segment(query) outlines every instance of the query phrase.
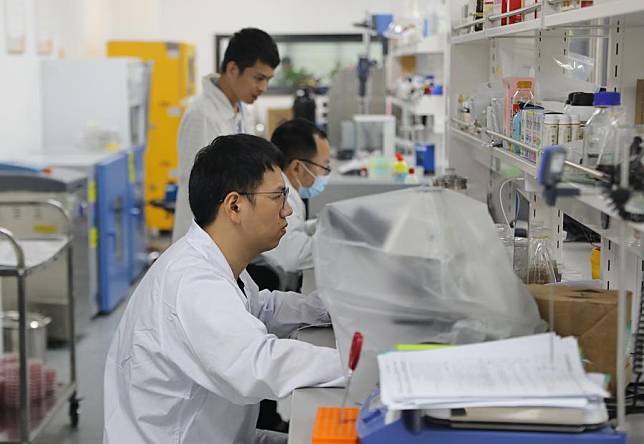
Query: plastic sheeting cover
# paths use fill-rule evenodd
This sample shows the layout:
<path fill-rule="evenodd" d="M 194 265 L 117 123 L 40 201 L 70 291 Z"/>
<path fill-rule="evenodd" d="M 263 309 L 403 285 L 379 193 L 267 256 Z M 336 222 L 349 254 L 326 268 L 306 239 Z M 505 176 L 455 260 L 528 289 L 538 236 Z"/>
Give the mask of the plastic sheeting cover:
<path fill-rule="evenodd" d="M 543 330 L 544 325 L 539 316 L 537 306 L 525 287 L 516 277 L 485 206 L 463 194 L 443 189 L 420 187 L 411 189 L 351 199 L 327 205 L 319 217 L 314 252 L 316 284 L 331 315 L 340 353 L 346 366 L 349 344 L 354 331 L 359 330 L 364 334 L 363 357 L 354 377 L 355 383 L 366 395 L 377 382 L 376 354 L 391 350 L 396 343 L 471 343 L 530 334 Z"/>

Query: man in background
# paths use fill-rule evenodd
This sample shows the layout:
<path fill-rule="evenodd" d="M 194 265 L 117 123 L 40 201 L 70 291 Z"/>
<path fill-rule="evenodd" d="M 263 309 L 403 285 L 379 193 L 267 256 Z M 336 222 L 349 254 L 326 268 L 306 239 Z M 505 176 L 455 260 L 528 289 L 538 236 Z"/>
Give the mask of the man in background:
<path fill-rule="evenodd" d="M 245 105 L 254 103 L 260 95 L 265 92 L 276 68 L 280 61 L 277 46 L 269 34 L 257 28 L 244 28 L 233 35 L 226 50 L 221 66 L 221 75 L 211 74 L 202 78 L 202 92 L 192 100 L 183 116 L 180 126 L 178 141 L 179 167 L 179 183 L 172 241 L 176 241 L 188 231 L 193 217 L 189 207 L 187 194 L 188 179 L 197 151 L 219 136 L 249 132 Z"/>
<path fill-rule="evenodd" d="M 282 152 L 284 159 L 282 169 L 286 177 L 286 183 L 292 191 L 289 195 L 288 202 L 293 211 L 292 215 L 288 217 L 288 223 L 287 232 L 275 249 L 266 252 L 262 255 L 270 265 L 278 266 L 285 273 L 296 273 L 313 267 L 312 249 L 313 245 L 313 235 L 315 228 L 315 220 L 306 221 L 306 212 L 303 199 L 314 198 L 324 191 L 331 172 L 330 163 L 330 147 L 325 133 L 308 120 L 298 118 L 286 122 L 276 128 L 272 135 L 271 142 Z"/>

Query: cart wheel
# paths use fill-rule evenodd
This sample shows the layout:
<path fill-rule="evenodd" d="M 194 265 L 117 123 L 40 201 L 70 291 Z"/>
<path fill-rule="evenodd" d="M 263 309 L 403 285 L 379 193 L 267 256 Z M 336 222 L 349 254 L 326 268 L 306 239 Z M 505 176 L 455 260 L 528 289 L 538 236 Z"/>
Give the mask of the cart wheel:
<path fill-rule="evenodd" d="M 79 420 L 80 408 L 80 400 L 77 396 L 76 392 L 74 392 L 69 399 L 69 415 L 72 428 L 77 428 Z"/>

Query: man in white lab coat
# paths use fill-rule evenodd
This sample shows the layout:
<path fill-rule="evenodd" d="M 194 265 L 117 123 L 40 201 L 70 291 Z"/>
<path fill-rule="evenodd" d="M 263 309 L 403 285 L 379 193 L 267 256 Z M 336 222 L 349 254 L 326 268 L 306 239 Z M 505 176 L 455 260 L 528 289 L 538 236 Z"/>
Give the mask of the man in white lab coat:
<path fill-rule="evenodd" d="M 244 269 L 253 257 L 276 246 L 285 232 L 291 209 L 286 200 L 288 192 L 280 167 L 282 154 L 267 141 L 250 135 L 220 136 L 197 154 L 189 181 L 189 198 L 194 220 L 187 234 L 163 253 L 146 274 L 131 298 L 111 344 L 105 368 L 105 420 L 104 443 L 156 443 L 286 443 L 285 435 L 255 429 L 260 400 L 282 398 L 298 387 L 341 384 L 343 374 L 337 350 L 283 338 L 302 325 L 329 322 L 328 314 L 317 296 L 293 293 L 260 291 Z"/>
<path fill-rule="evenodd" d="M 247 122 L 248 114 L 245 105 L 254 103 L 257 98 L 267 90 L 268 83 L 280 61 L 277 46 L 271 37 L 264 31 L 254 28 L 244 28 L 233 35 L 225 52 L 221 67 L 221 75 L 211 74 L 202 78 L 202 92 L 192 100 L 182 118 L 178 134 L 179 181 L 172 240 L 175 241 L 188 232 L 192 218 L 187 197 L 188 179 L 196 152 L 218 136 L 250 132 Z"/>
<path fill-rule="evenodd" d="M 276 248 L 267 252 L 262 255 L 269 264 L 276 265 L 289 274 L 313 267 L 312 249 L 315 220 L 307 221 L 305 207 L 302 198 L 313 198 L 319 195 L 324 189 L 327 183 L 331 169 L 329 165 L 330 159 L 330 147 L 325 133 L 319 129 L 312 123 L 304 119 L 293 119 L 282 124 L 274 131 L 271 140 L 274 145 L 278 147 L 284 156 L 284 162 L 282 168 L 286 177 L 286 182 L 293 192 L 288 195 L 288 202 L 294 212 L 288 218 L 287 232 Z"/>

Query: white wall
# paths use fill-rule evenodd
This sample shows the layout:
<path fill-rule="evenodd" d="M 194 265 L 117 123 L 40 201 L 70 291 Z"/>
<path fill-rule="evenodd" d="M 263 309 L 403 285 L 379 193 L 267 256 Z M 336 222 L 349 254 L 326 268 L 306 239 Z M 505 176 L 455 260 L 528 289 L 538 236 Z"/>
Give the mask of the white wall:
<path fill-rule="evenodd" d="M 352 28 L 352 23 L 362 21 L 367 10 L 373 13 L 399 12 L 402 7 L 401 2 L 393 0 L 328 0 L 324 1 L 304 0 L 255 0 L 251 1 L 229 0 L 161 0 L 161 32 L 164 38 L 191 42 L 197 45 L 197 74 L 202 76 L 214 70 L 214 35 L 232 33 L 244 27 L 258 27 L 270 33 L 342 33 L 361 32 L 356 28 Z"/>
<path fill-rule="evenodd" d="M 55 4 L 56 18 L 56 42 L 59 48 L 57 56 L 76 58 L 74 57 L 102 56 L 105 52 L 105 40 L 111 28 L 112 20 L 111 0 L 48 0 Z"/>
<path fill-rule="evenodd" d="M 351 23 L 363 20 L 366 11 L 377 13 L 402 11 L 403 3 L 395 0 L 328 0 L 324 2 L 309 0 L 133 0 L 22 0 L 25 6 L 27 49 L 23 55 L 7 55 L 4 43 L 4 2 L 0 1 L 0 133 L 0 157 L 15 152 L 37 152 L 41 150 L 42 118 L 41 114 L 39 60 L 52 57 L 88 57 L 105 55 L 105 41 L 112 39 L 177 40 L 194 43 L 197 48 L 197 73 L 199 77 L 213 71 L 214 61 L 214 35 L 231 33 L 244 27 L 259 27 L 270 33 L 325 33 L 360 32 Z M 55 46 L 52 56 L 37 55 L 35 48 L 35 4 L 49 3 L 52 11 L 51 16 Z"/>
<path fill-rule="evenodd" d="M 165 39 L 161 32 L 161 0 L 109 0 L 112 18 L 111 24 L 111 28 L 108 33 L 108 39 L 129 40 L 161 40 Z"/>
<path fill-rule="evenodd" d="M 42 123 L 40 89 L 40 60 L 61 56 L 77 57 L 103 55 L 105 40 L 111 26 L 111 14 L 108 0 L 23 0 L 26 46 L 24 54 L 7 54 L 5 38 L 5 11 L 3 2 L 0 2 L 0 96 L 2 101 L 0 105 L 0 156 L 11 155 L 16 152 L 25 153 L 42 151 Z M 54 47 L 51 55 L 39 55 L 36 51 L 36 36 L 35 25 L 36 7 L 41 7 L 49 5 L 51 27 Z"/>
<path fill-rule="evenodd" d="M 2 101 L 0 105 L 0 154 L 9 151 L 17 150 L 24 151 L 39 146 L 40 140 L 40 115 L 36 112 L 39 94 L 37 87 L 37 69 L 38 57 L 34 55 L 33 40 L 26 39 L 27 53 L 23 55 L 10 55 L 6 52 L 4 8 L 0 8 L 0 97 Z M 33 6 L 32 2 L 25 2 L 24 18 L 32 16 Z M 33 35 L 33 21 L 25 20 L 26 35 Z M 20 131 L 14 131 L 18 127 L 23 129 Z M 0 7 L 4 6 L 0 2 Z"/>

